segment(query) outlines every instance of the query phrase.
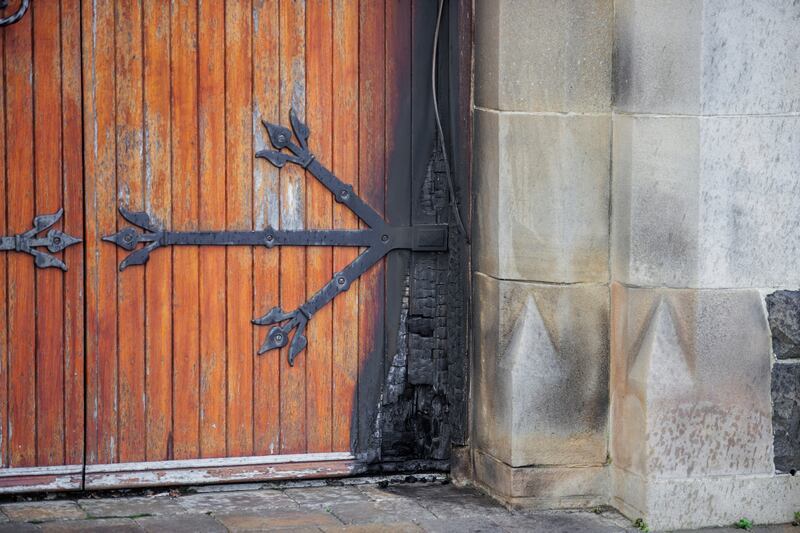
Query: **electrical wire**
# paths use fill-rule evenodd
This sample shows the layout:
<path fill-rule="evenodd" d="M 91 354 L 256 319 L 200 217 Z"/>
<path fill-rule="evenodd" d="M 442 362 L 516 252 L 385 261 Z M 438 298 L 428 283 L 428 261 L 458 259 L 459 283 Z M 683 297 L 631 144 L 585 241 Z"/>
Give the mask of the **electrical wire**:
<path fill-rule="evenodd" d="M 441 121 L 438 104 L 436 76 L 437 72 L 437 59 L 440 28 L 445 0 L 439 0 L 437 20 L 435 28 L 432 58 L 432 69 L 431 76 L 432 90 L 434 113 L 438 137 L 442 152 L 448 185 L 450 205 L 456 220 L 457 225 L 460 233 L 464 235 L 467 243 L 471 243 L 465 227 L 456 198 L 454 185 Z"/>

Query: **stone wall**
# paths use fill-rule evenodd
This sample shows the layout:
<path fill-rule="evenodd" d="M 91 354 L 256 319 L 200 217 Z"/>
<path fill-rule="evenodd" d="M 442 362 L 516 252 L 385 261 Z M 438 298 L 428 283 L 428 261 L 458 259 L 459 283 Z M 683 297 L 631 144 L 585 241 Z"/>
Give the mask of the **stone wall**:
<path fill-rule="evenodd" d="M 495 495 L 517 504 L 554 507 L 597 504 L 606 501 L 609 343 L 609 217 L 611 126 L 611 65 L 612 5 L 604 1 L 560 2 L 500 0 L 477 2 L 475 14 L 474 265 L 474 347 L 472 365 L 473 467 L 477 481 Z"/>
<path fill-rule="evenodd" d="M 781 0 L 623 0 L 611 1 L 477 0 L 475 15 L 475 197 L 472 476 L 482 487 L 513 504 L 551 507 L 608 503 L 658 529 L 730 524 L 744 515 L 760 523 L 789 521 L 800 500 L 800 477 L 793 477 L 800 459 L 800 296 L 791 290 L 800 287 L 800 66 L 800 3 Z"/>

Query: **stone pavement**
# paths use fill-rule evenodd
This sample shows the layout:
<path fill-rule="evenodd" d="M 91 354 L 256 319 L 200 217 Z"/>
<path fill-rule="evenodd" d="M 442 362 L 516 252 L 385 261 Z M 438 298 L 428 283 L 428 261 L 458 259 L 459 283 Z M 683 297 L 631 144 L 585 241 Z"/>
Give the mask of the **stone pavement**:
<path fill-rule="evenodd" d="M 477 491 L 455 487 L 438 476 L 432 482 L 396 482 L 364 483 L 354 479 L 338 486 L 319 483 L 315 486 L 303 486 L 298 484 L 272 485 L 234 485 L 166 491 L 160 493 L 140 492 L 136 495 L 101 493 L 70 498 L 6 502 L 0 505 L 0 533 L 33 531 L 66 532 L 134 531 L 161 532 L 291 531 L 295 533 L 362 532 L 532 532 L 563 533 L 580 531 L 597 532 L 636 532 L 629 521 L 611 509 L 597 509 L 584 511 L 536 512 L 509 511 Z M 752 529 L 760 533 L 800 533 L 800 529 L 788 525 Z M 725 528 L 712 531 L 719 533 L 738 530 Z"/>

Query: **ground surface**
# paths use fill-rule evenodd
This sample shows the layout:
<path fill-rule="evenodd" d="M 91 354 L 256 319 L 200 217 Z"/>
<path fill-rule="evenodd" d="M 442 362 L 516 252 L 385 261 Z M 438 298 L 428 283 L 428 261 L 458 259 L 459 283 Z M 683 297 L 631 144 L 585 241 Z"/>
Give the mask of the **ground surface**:
<path fill-rule="evenodd" d="M 511 512 L 476 491 L 455 487 L 439 480 L 425 483 L 353 484 L 330 486 L 263 488 L 256 485 L 197 488 L 195 493 L 178 492 L 116 497 L 96 493 L 87 498 L 36 500 L 0 504 L 0 532 L 53 531 L 84 531 L 223 532 L 227 531 L 358 532 L 529 532 L 565 533 L 578 531 L 599 532 L 635 532 L 629 521 L 612 510 L 553 512 Z M 789 526 L 775 526 L 751 531 L 800 533 L 800 529 Z M 742 531 L 731 529 L 716 529 L 715 533 Z"/>

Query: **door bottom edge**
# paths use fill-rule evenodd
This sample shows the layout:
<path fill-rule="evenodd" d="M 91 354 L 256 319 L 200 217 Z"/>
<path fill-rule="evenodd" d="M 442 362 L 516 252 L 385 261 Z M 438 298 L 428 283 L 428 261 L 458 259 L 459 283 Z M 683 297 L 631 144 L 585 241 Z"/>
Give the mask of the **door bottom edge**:
<path fill-rule="evenodd" d="M 363 473 L 367 468 L 350 453 L 323 453 L 317 454 L 279 455 L 271 456 L 165 461 L 92 465 L 86 465 L 84 490 L 212 484 L 219 483 L 271 481 L 341 477 Z"/>
<path fill-rule="evenodd" d="M 81 490 L 83 480 L 83 464 L 75 465 L 10 468 L 0 469 L 0 494 L 6 494 L 32 492 L 51 492 Z"/>

